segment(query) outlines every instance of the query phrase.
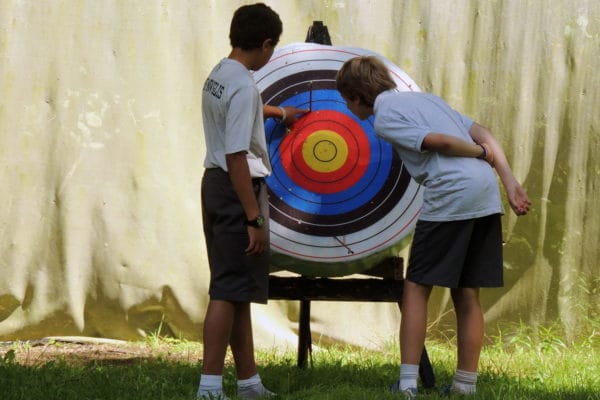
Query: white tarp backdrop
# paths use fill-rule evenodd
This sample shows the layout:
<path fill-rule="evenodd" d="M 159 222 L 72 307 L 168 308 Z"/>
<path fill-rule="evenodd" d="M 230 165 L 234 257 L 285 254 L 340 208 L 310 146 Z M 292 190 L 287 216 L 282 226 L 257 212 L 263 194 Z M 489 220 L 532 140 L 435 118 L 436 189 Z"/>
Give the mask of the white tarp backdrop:
<path fill-rule="evenodd" d="M 0 288 L 0 340 L 37 338 L 52 335 L 87 335 L 135 340 L 160 328 L 177 337 L 200 339 L 207 296 L 207 266 L 201 227 L 199 193 L 204 151 L 200 102 L 202 83 L 212 66 L 229 52 L 228 30 L 232 12 L 246 1 L 142 0 L 3 0 L 0 4 Z M 598 257 L 600 186 L 600 74 L 600 3 L 593 1 L 452 1 L 267 0 L 285 22 L 281 44 L 303 41 L 313 20 L 322 20 L 328 26 L 333 44 L 362 47 L 384 54 L 416 81 L 422 90 L 439 94 L 455 107 L 492 129 L 504 146 L 518 178 L 523 181 L 533 201 L 533 212 L 519 220 L 508 213 L 505 218 L 506 289 L 489 291 L 484 298 L 489 329 L 503 321 L 523 320 L 534 325 L 561 320 L 567 336 L 586 331 L 586 322 L 599 316 L 600 293 Z M 313 307 L 313 333 L 325 341 L 342 341 L 371 346 L 396 340 L 399 314 L 394 304 L 316 303 Z M 253 308 L 258 346 L 294 343 L 298 317 L 297 304 L 275 301 Z M 432 300 L 431 319 L 444 317 L 449 307 L 447 293 L 439 290 Z"/>

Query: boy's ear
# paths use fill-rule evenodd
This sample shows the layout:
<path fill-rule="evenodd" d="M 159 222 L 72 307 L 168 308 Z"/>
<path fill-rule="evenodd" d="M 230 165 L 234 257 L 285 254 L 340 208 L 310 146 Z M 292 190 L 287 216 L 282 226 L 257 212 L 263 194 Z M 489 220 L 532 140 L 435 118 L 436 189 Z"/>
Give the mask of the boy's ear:
<path fill-rule="evenodd" d="M 263 42 L 262 47 L 265 50 L 269 49 L 274 47 L 273 41 L 274 40 L 270 38 L 268 39 L 267 39 Z"/>

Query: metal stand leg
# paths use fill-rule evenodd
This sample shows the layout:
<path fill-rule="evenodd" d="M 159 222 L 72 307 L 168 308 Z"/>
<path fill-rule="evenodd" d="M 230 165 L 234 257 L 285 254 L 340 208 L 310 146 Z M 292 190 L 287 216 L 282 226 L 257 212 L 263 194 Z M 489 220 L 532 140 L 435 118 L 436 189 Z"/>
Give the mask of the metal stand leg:
<path fill-rule="evenodd" d="M 435 388 L 435 377 L 432 366 L 425 347 L 424 346 L 421 356 L 419 370 L 419 374 L 423 388 Z"/>

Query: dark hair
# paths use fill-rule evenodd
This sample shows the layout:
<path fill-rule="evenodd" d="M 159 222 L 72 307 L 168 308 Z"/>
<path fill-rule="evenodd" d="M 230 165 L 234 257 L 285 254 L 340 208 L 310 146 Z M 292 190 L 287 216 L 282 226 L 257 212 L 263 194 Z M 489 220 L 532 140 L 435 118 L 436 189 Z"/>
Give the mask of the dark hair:
<path fill-rule="evenodd" d="M 229 38 L 232 47 L 237 47 L 243 50 L 250 50 L 260 48 L 266 39 L 271 39 L 273 47 L 278 43 L 282 30 L 282 23 L 277 13 L 263 3 L 243 6 L 237 9 L 234 14 L 231 22 Z"/>
<path fill-rule="evenodd" d="M 396 88 L 397 85 L 391 76 L 388 69 L 382 61 L 374 56 L 359 56 L 346 61 L 336 75 L 336 86 L 338 91 L 346 98 L 352 100 L 358 99 L 361 104 L 372 107 L 377 96 L 384 91 Z"/>

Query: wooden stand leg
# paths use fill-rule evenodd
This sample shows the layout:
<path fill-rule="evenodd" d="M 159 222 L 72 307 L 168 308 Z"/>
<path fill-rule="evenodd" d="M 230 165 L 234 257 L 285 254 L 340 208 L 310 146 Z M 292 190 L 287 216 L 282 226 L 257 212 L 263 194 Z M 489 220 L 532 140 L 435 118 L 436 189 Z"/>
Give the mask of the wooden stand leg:
<path fill-rule="evenodd" d="M 309 352 L 311 359 L 311 365 L 312 363 L 312 343 L 310 323 L 310 300 L 300 300 L 299 336 L 298 339 L 298 368 L 306 368 Z"/>

